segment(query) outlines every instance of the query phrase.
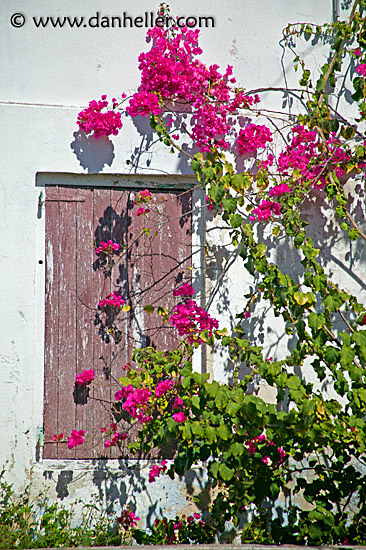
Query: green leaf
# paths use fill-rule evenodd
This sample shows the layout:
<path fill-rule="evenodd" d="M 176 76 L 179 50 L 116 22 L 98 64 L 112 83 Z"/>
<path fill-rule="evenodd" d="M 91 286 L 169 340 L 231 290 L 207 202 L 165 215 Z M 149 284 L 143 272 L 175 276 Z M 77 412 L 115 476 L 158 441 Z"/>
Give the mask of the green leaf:
<path fill-rule="evenodd" d="M 230 197 L 222 200 L 222 203 L 224 210 L 230 214 L 233 214 L 235 211 L 237 207 L 237 201 L 235 198 L 231 197 Z"/>
<path fill-rule="evenodd" d="M 216 429 L 208 425 L 204 427 L 204 432 L 205 436 L 209 443 L 214 443 L 215 441 L 216 443 L 217 437 Z"/>
<path fill-rule="evenodd" d="M 352 227 L 348 232 L 348 233 L 350 240 L 357 240 L 359 236 L 359 231 L 356 229 Z"/>
<path fill-rule="evenodd" d="M 226 391 L 224 388 L 220 388 L 215 397 L 215 403 L 217 407 L 219 410 L 223 410 L 226 406 L 228 402 L 228 396 Z"/>
<path fill-rule="evenodd" d="M 227 467 L 225 463 L 221 463 L 218 470 L 219 472 L 219 474 L 223 481 L 229 481 L 234 477 L 235 473 L 235 469 L 230 469 L 232 468 Z"/>
<path fill-rule="evenodd" d="M 231 429 L 225 424 L 222 424 L 218 427 L 217 432 L 220 438 L 226 441 L 231 437 L 232 433 Z"/>
<path fill-rule="evenodd" d="M 150 305 L 145 305 L 144 307 L 144 311 L 150 314 L 154 312 L 154 306 Z"/>
<path fill-rule="evenodd" d="M 232 453 L 232 455 L 236 457 L 241 456 L 244 452 L 244 446 L 242 443 L 236 442 L 230 446 L 230 453 Z"/>
<path fill-rule="evenodd" d="M 240 214 L 232 214 L 230 218 L 230 223 L 231 225 L 234 229 L 240 227 L 242 222 L 242 218 Z"/>
<path fill-rule="evenodd" d="M 322 314 L 317 315 L 313 312 L 311 312 L 308 317 L 308 321 L 310 328 L 311 328 L 317 332 L 321 327 L 323 327 L 326 322 L 326 317 Z"/>
<path fill-rule="evenodd" d="M 215 397 L 220 387 L 218 383 L 215 381 L 214 381 L 210 383 L 206 382 L 205 384 L 205 388 L 207 393 L 210 397 Z"/>
<path fill-rule="evenodd" d="M 342 305 L 343 301 L 341 297 L 337 295 L 329 295 L 324 299 L 323 303 L 325 308 L 329 310 L 330 312 L 334 312 L 338 310 Z"/>
<path fill-rule="evenodd" d="M 184 440 L 191 441 L 192 439 L 192 435 L 190 425 L 187 421 L 183 425 L 182 432 L 182 436 Z"/>
<path fill-rule="evenodd" d="M 346 346 L 342 346 L 342 348 L 340 352 L 340 362 L 343 367 L 345 367 L 352 364 L 355 354 L 355 350 L 354 350 L 350 347 Z"/>
<path fill-rule="evenodd" d="M 335 347 L 331 346 L 327 346 L 325 349 L 324 353 L 324 357 L 326 361 L 328 364 L 332 364 L 334 365 L 338 363 L 339 359 L 339 352 Z"/>
<path fill-rule="evenodd" d="M 209 472 L 211 476 L 215 479 L 217 479 L 218 475 L 219 468 L 219 464 L 216 462 L 212 462 L 209 467 Z"/>
<path fill-rule="evenodd" d="M 191 424 L 191 430 L 194 435 L 198 437 L 203 438 L 204 436 L 204 429 L 201 423 L 197 421 L 196 421 Z"/>

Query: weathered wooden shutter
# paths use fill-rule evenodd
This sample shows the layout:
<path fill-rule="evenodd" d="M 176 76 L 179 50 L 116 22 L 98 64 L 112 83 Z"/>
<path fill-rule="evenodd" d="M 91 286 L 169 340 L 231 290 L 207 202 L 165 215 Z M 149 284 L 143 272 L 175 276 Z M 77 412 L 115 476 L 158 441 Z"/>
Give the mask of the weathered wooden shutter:
<path fill-rule="evenodd" d="M 147 304 L 173 308 L 172 289 L 190 279 L 191 251 L 191 200 L 188 192 L 152 192 L 161 214 L 151 213 L 149 222 L 143 216 L 137 217 L 133 203 L 137 191 L 123 189 L 58 187 L 50 186 L 45 189 L 46 257 L 45 353 L 44 432 L 44 458 L 92 458 L 117 456 L 116 449 L 104 449 L 101 430 L 111 422 L 109 402 L 117 388 L 116 380 L 123 374 L 121 368 L 129 359 L 133 348 L 152 345 L 159 349 L 172 348 L 178 341 L 176 331 L 162 322 L 157 313 L 147 314 L 142 307 Z M 131 307 L 130 312 L 120 315 L 115 323 L 119 330 L 111 334 L 100 322 L 97 307 L 98 301 L 116 289 Z M 108 238 L 122 245 L 122 250 L 111 278 L 106 275 L 93 249 Z M 68 437 L 73 429 L 87 431 L 85 443 L 71 451 L 65 442 L 52 443 L 52 435 L 62 432 Z M 74 386 L 76 373 L 92 368 L 96 371 L 95 381 L 90 388 L 81 390 Z M 150 228 L 150 236 L 143 232 L 143 227 Z"/>

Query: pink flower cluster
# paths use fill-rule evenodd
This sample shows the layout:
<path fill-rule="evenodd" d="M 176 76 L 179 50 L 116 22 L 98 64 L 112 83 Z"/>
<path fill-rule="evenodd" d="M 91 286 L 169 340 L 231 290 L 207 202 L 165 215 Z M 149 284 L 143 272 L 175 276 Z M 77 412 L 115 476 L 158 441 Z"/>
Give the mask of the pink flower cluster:
<path fill-rule="evenodd" d="M 281 206 L 279 203 L 270 201 L 262 200 L 259 206 L 252 211 L 252 215 L 250 217 L 250 221 L 255 221 L 257 216 L 258 221 L 265 221 L 275 215 L 281 215 Z"/>
<path fill-rule="evenodd" d="M 173 409 L 177 409 L 178 408 L 183 407 L 183 401 L 178 395 L 177 397 L 176 395 L 175 400 L 173 404 Z"/>
<path fill-rule="evenodd" d="M 231 84 L 235 84 L 235 79 L 231 77 L 232 73 L 232 67 L 228 66 L 225 73 L 221 74 L 217 65 L 212 65 L 208 67 L 195 57 L 203 52 L 198 44 L 199 30 L 173 28 L 174 35 L 171 30 L 155 27 L 148 30 L 148 40 L 152 40 L 152 46 L 149 52 L 140 54 L 139 58 L 141 74 L 141 83 L 139 91 L 131 99 L 127 111 L 131 116 L 155 114 L 159 114 L 161 110 L 158 97 L 164 101 L 181 103 L 188 105 L 193 116 L 193 124 L 191 135 L 196 145 L 203 151 L 208 151 L 214 144 L 225 149 L 229 146 L 226 137 L 232 127 L 227 118 L 232 113 L 241 107 L 247 108 L 260 100 L 258 96 L 252 97 L 246 95 L 242 92 L 233 90 Z"/>
<path fill-rule="evenodd" d="M 154 482 L 156 478 L 160 476 L 161 473 L 165 473 L 167 469 L 167 463 L 166 459 L 161 461 L 161 466 L 155 465 L 153 465 L 149 473 L 149 483 L 150 483 Z"/>
<path fill-rule="evenodd" d="M 131 511 L 127 508 L 128 509 L 123 510 L 121 516 L 117 518 L 116 517 L 116 522 L 121 525 L 123 529 L 128 530 L 137 526 L 137 523 L 140 519 L 140 517 L 136 516 L 135 513 Z"/>
<path fill-rule="evenodd" d="M 94 370 L 92 369 L 86 370 L 88 369 L 84 369 L 83 372 L 78 374 L 75 379 L 75 383 L 81 386 L 90 383 L 93 379 L 94 381 Z"/>
<path fill-rule="evenodd" d="M 127 114 L 133 117 L 140 116 L 146 117 L 151 115 L 149 114 L 158 115 L 162 112 L 159 104 L 159 99 L 156 93 L 146 92 L 141 91 L 134 94 L 130 100 L 129 105 L 126 109 Z"/>
<path fill-rule="evenodd" d="M 150 212 L 150 209 L 148 208 L 141 207 L 136 211 L 135 215 L 139 217 L 139 216 L 144 215 Z"/>
<path fill-rule="evenodd" d="M 184 283 L 180 288 L 173 290 L 173 296 L 191 296 L 195 294 L 195 292 L 192 286 L 188 283 Z"/>
<path fill-rule="evenodd" d="M 107 448 L 116 446 L 117 443 L 123 441 L 127 439 L 127 433 L 123 433 L 115 432 L 114 434 L 113 432 L 111 439 L 104 442 L 104 447 Z"/>
<path fill-rule="evenodd" d="M 179 412 L 172 415 L 172 416 L 175 422 L 180 423 L 184 423 L 187 419 L 187 418 L 183 412 L 181 411 Z"/>
<path fill-rule="evenodd" d="M 84 443 L 84 437 L 85 431 L 83 430 L 75 431 L 77 430 L 72 430 L 71 435 L 70 437 L 67 445 L 69 449 L 71 449 Z"/>
<path fill-rule="evenodd" d="M 114 252 L 118 252 L 120 248 L 119 244 L 115 242 L 112 242 L 112 240 L 108 240 L 107 242 L 101 241 L 100 246 L 95 248 L 95 250 L 96 254 L 105 253 L 109 254 L 113 254 Z"/>
<path fill-rule="evenodd" d="M 257 450 L 257 443 L 265 443 L 269 446 L 275 446 L 275 443 L 267 438 L 264 434 L 260 435 L 248 441 L 247 445 L 250 455 L 254 455 Z M 276 465 L 276 466 L 281 464 L 286 456 L 286 453 L 281 446 L 277 450 L 279 454 L 280 458 Z M 262 462 L 267 465 L 270 458 L 268 455 L 263 455 Z"/>
<path fill-rule="evenodd" d="M 206 196 L 206 198 L 207 210 L 211 211 L 214 210 L 214 206 L 213 201 L 211 197 L 212 196 Z"/>
<path fill-rule="evenodd" d="M 134 201 L 134 205 L 141 203 L 146 203 L 152 200 L 152 193 L 146 189 L 141 191 L 137 194 L 137 195 Z"/>
<path fill-rule="evenodd" d="M 289 193 L 290 191 L 290 189 L 288 185 L 286 184 L 282 184 L 272 188 L 269 193 L 270 196 L 272 197 L 279 196 L 284 193 Z"/>
<path fill-rule="evenodd" d="M 327 161 L 332 167 L 339 179 L 344 173 L 344 170 L 341 165 L 347 163 L 351 158 L 341 146 L 334 133 L 332 133 L 325 144 L 328 150 L 328 159 L 322 154 L 320 146 L 320 141 L 315 130 L 308 130 L 304 127 L 300 125 L 292 129 L 294 136 L 290 144 L 280 154 L 278 158 L 278 172 L 284 175 L 289 175 L 291 171 L 296 170 L 301 173 L 300 182 L 306 180 L 314 181 L 314 186 L 318 188 L 323 188 L 326 182 L 327 166 Z"/>
<path fill-rule="evenodd" d="M 260 125 L 250 124 L 245 128 L 240 130 L 237 140 L 239 154 L 243 155 L 248 153 L 252 155 L 256 155 L 257 149 L 265 147 L 267 142 L 271 142 L 272 138 L 270 130 L 264 125 Z"/>
<path fill-rule="evenodd" d="M 357 66 L 356 71 L 359 75 L 366 77 L 366 64 L 361 64 Z"/>
<path fill-rule="evenodd" d="M 102 95 L 100 101 L 93 100 L 89 102 L 89 106 L 78 114 L 77 125 L 87 134 L 93 133 L 94 137 L 98 139 L 102 136 L 117 135 L 122 126 L 121 118 L 121 114 L 112 110 L 102 111 L 108 108 L 107 95 Z M 118 105 L 114 97 L 112 100 L 113 104 L 113 109 Z"/>
<path fill-rule="evenodd" d="M 98 304 L 99 308 L 103 309 L 107 306 L 111 306 L 121 308 L 125 303 L 125 302 L 122 297 L 121 297 L 117 291 L 114 291 L 113 294 L 109 294 L 105 299 L 100 300 Z"/>
<path fill-rule="evenodd" d="M 118 401 L 125 399 L 122 408 L 131 415 L 131 417 L 135 418 L 142 424 L 150 421 L 152 417 L 145 414 L 146 410 L 150 404 L 149 399 L 150 401 L 151 391 L 147 388 L 135 388 L 130 385 L 124 387 L 115 393 L 115 400 Z"/>
<path fill-rule="evenodd" d="M 210 337 L 214 328 L 218 328 L 218 321 L 212 317 L 193 300 L 187 300 L 185 303 L 179 304 L 175 307 L 173 315 L 169 320 L 177 329 L 180 336 L 187 336 L 187 342 L 190 344 L 196 343 L 200 344 L 204 342 L 199 335 L 201 331 L 208 330 Z"/>
<path fill-rule="evenodd" d="M 155 396 L 158 398 L 162 397 L 172 386 L 172 383 L 170 379 L 166 379 L 158 383 L 155 389 Z"/>

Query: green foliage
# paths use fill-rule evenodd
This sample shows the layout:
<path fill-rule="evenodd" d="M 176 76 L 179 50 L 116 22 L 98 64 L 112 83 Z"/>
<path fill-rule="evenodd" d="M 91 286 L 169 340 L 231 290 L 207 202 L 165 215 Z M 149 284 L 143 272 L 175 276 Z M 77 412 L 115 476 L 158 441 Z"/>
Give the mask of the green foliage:
<path fill-rule="evenodd" d="M 324 201 L 336 213 L 340 236 L 351 241 L 366 237 L 351 216 L 349 209 L 350 198 L 344 194 L 343 183 L 365 167 L 365 133 L 336 110 L 328 98 L 346 72 L 342 66 L 345 58 L 357 57 L 354 50 L 359 47 L 364 60 L 366 47 L 365 14 L 366 0 L 354 1 L 348 20 L 322 26 L 304 23 L 289 25 L 284 32 L 284 42 L 294 52 L 293 37 L 303 39 L 309 44 L 322 38 L 329 46 L 329 55 L 315 78 L 296 52 L 295 69 L 301 68 L 300 91 L 304 111 L 286 122 L 314 131 L 319 158 L 309 160 L 310 176 L 297 169 L 274 173 L 257 164 L 257 170 L 235 173 L 234 167 L 214 145 L 204 154 L 188 155 L 192 169 L 227 229 L 246 270 L 253 278 L 246 308 L 237 314 L 238 323 L 231 334 L 225 329 L 199 335 L 201 340 L 211 347 L 220 346 L 227 348 L 233 370 L 233 384 L 218 383 L 192 369 L 193 346 L 184 341 L 174 350 L 158 351 L 152 347 L 135 350 L 125 377 L 120 379 L 121 385 L 149 389 L 152 396 L 158 383 L 170 379 L 171 385 L 164 395 L 148 405 L 151 419 L 141 427 L 130 449 L 141 457 L 158 448 L 162 455 L 173 446 L 174 454 L 167 472 L 170 477 L 183 476 L 193 465 L 206 463 L 212 498 L 206 526 L 185 520 L 179 530 L 174 527 L 180 520 L 158 520 L 149 534 L 136 529 L 134 537 L 138 543 L 152 544 L 213 542 L 215 532 L 224 532 L 228 521 L 236 528 L 248 513 L 242 536 L 243 543 L 316 544 L 366 543 L 366 480 L 364 455 L 366 443 L 366 329 L 366 308 L 353 296 L 331 281 L 322 264 L 323 247 L 316 248 L 309 234 L 304 204 L 314 187 L 322 187 Z M 270 233 L 275 244 L 281 235 L 298 255 L 300 263 L 296 279 L 273 262 L 270 249 L 247 217 L 254 207 L 253 196 L 264 199 L 268 186 L 285 184 L 287 190 L 278 197 L 281 215 Z M 252 305 L 263 299 L 275 316 L 282 319 L 286 333 L 292 336 L 292 348 L 283 360 L 266 359 L 261 348 L 244 332 L 245 322 Z M 366 119 L 366 77 L 360 68 L 352 83 L 361 121 Z M 256 379 L 275 389 L 277 398 L 275 403 L 266 403 L 250 389 Z M 183 151 L 171 141 L 162 116 L 151 116 L 150 123 L 163 143 Z M 68 518 L 63 511 L 50 510 L 51 516 L 61 530 Z M 306 381 L 304 362 L 313 366 L 313 382 Z M 274 510 L 281 504 L 285 521 L 274 517 Z M 175 420 L 177 397 L 181 402 L 181 417 Z M 158 314 L 168 319 L 167 309 L 158 306 Z M 293 506 L 294 497 L 311 506 Z M 152 314 L 156 308 L 145 304 L 145 312 Z M 345 160 L 337 159 L 338 148 L 343 150 Z M 239 376 L 242 366 L 251 374 Z M 350 513 L 350 501 L 357 512 Z M 15 519 L 21 523 L 24 514 Z"/>
<path fill-rule="evenodd" d="M 214 543 L 216 534 L 215 529 L 201 520 L 197 521 L 193 516 L 184 516 L 180 517 L 176 516 L 175 520 L 165 518 L 155 520 L 154 525 L 150 530 L 150 533 L 137 529 L 134 530 L 133 538 L 138 544 L 151 545 L 182 544 L 207 544 Z"/>
<path fill-rule="evenodd" d="M 273 239 L 283 233 L 299 252 L 302 269 L 296 281 L 270 261 L 267 247 L 259 240 L 247 217 L 252 208 L 246 201 L 247 193 L 264 193 L 272 177 L 262 168 L 255 181 L 251 172 L 237 173 L 224 156 L 213 148 L 208 154 L 197 153 L 191 161 L 191 167 L 212 201 L 216 211 L 231 230 L 232 243 L 238 250 L 246 269 L 253 277 L 254 290 L 247 296 L 249 305 L 264 299 L 271 304 L 275 316 L 283 319 L 294 342 L 293 348 L 283 361 L 269 361 L 263 357 L 262 349 L 245 338 L 242 323 L 246 311 L 237 314 L 239 322 L 231 336 L 228 331 L 216 331 L 213 337 L 204 339 L 209 346 L 221 345 L 227 348 L 234 368 L 234 384 L 220 384 L 192 371 L 191 358 L 193 349 L 185 343 L 174 351 L 159 355 L 152 347 L 136 351 L 132 359 L 136 362 L 141 385 L 152 387 L 168 373 L 179 380 L 176 393 L 182 399 L 187 420 L 181 423 L 172 421 L 172 397 L 154 413 L 152 422 L 139 431 L 139 449 L 146 453 L 154 446 L 162 448 L 172 439 L 176 442 L 176 453 L 168 471 L 170 477 L 181 476 L 195 464 L 203 460 L 207 465 L 209 481 L 215 493 L 209 512 L 212 525 L 220 532 L 224 531 L 226 520 L 238 525 L 248 507 L 253 512 L 243 530 L 242 541 L 257 543 L 333 544 L 366 542 L 365 525 L 366 476 L 364 470 L 366 394 L 365 385 L 366 345 L 365 308 L 357 299 L 331 281 L 318 259 L 322 251 L 316 248 L 308 234 L 301 207 L 315 182 L 304 180 L 300 171 L 281 176 L 281 183 L 286 183 L 292 192 L 280 195 L 281 219 L 272 230 Z M 330 55 L 313 87 L 310 72 L 298 55 L 294 63 L 302 68 L 301 86 L 307 91 L 306 112 L 298 116 L 297 123 L 315 131 L 320 139 L 319 149 L 324 156 L 324 195 L 340 219 L 340 231 L 346 231 L 351 240 L 358 239 L 361 233 L 348 213 L 348 202 L 334 168 L 330 164 L 326 142 L 334 131 L 345 140 L 342 146 L 351 158 L 345 167 L 346 174 L 360 171 L 359 165 L 365 158 L 365 148 L 356 142 L 352 151 L 349 143 L 356 135 L 354 124 L 341 117 L 332 116 L 328 100 L 329 89 L 334 89 L 342 69 L 345 48 L 365 47 L 364 16 L 365 1 L 354 3 L 349 20 L 321 27 L 310 24 L 288 26 L 284 34 L 286 41 L 295 34 L 309 41 L 325 35 L 331 42 Z M 277 390 L 277 404 L 271 404 L 250 393 L 249 386 L 256 376 Z M 172 522 L 166 521 L 154 528 L 151 535 L 139 534 L 139 542 L 162 543 L 173 534 Z M 332 399 L 302 376 L 302 368 L 307 358 L 311 363 L 318 383 L 326 381 L 336 395 Z M 361 118 L 366 110 L 365 77 L 355 76 L 353 100 L 360 102 Z M 290 495 L 301 495 L 311 506 L 309 512 L 292 505 Z M 284 508 L 285 522 L 272 518 L 278 498 Z M 352 518 L 348 506 L 351 500 L 357 502 L 358 512 Z M 243 365 L 252 373 L 239 380 L 238 371 Z M 136 375 L 131 369 L 124 384 L 136 382 Z M 345 327 L 342 332 L 336 324 L 341 321 Z"/>
<path fill-rule="evenodd" d="M 45 496 L 41 494 L 33 500 L 29 497 L 29 487 L 20 498 L 16 498 L 11 485 L 4 480 L 5 467 L 0 473 L 0 549 L 20 549 L 43 548 L 70 546 L 87 546 L 118 545 L 123 544 L 123 536 L 118 531 L 118 526 L 111 523 L 95 504 L 84 505 L 82 521 L 79 525 L 74 526 L 73 508 L 68 509 L 56 503 L 50 503 Z"/>

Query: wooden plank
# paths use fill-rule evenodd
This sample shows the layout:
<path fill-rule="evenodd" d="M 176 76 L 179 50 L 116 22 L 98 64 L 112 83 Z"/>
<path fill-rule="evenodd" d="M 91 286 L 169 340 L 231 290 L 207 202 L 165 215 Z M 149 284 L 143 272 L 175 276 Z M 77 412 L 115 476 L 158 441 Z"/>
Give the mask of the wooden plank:
<path fill-rule="evenodd" d="M 73 391 L 76 373 L 76 340 L 75 336 L 76 324 L 76 208 L 76 202 L 68 202 L 64 201 L 59 203 L 59 245 L 60 249 L 59 262 L 59 355 L 58 429 L 69 436 L 76 425 Z M 63 446 L 59 445 L 58 458 L 75 458 L 75 451 L 71 451 Z"/>
<path fill-rule="evenodd" d="M 56 201 L 51 203 L 46 203 L 45 214 L 46 233 L 45 252 L 46 256 L 45 267 L 46 272 L 45 285 L 45 359 L 44 392 L 44 439 L 43 458 L 57 458 L 57 453 L 59 444 L 52 442 L 52 436 L 57 433 L 58 387 L 58 368 L 59 364 L 58 359 L 58 325 L 59 315 L 58 308 L 59 260 L 59 244 L 58 240 L 59 232 L 59 205 Z M 46 200 L 50 189 L 46 188 L 45 191 Z"/>
<path fill-rule="evenodd" d="M 191 272 L 189 268 L 191 264 L 191 202 L 189 193 L 181 194 L 171 193 L 153 193 L 155 206 L 151 204 L 151 212 L 147 218 L 135 216 L 136 208 L 132 209 L 131 217 L 132 221 L 130 236 L 141 235 L 143 227 L 150 228 L 150 236 L 143 235 L 132 245 L 131 262 L 131 280 L 134 287 L 132 291 L 135 311 L 142 317 L 137 324 L 141 326 L 142 345 L 151 345 L 160 350 L 167 349 L 172 349 L 178 344 L 180 339 L 174 329 L 168 324 L 164 324 L 156 313 L 150 314 L 143 311 L 143 306 L 147 304 L 165 307 L 171 312 L 176 302 L 172 295 L 173 289 L 191 280 Z"/>
<path fill-rule="evenodd" d="M 158 315 L 156 310 L 151 314 L 144 311 L 144 305 L 149 305 L 166 307 L 171 313 L 178 300 L 172 296 L 173 289 L 191 280 L 191 215 L 191 202 L 189 194 L 182 196 L 175 193 L 153 193 L 153 200 L 149 206 L 151 211 L 147 217 L 141 216 L 136 216 L 137 207 L 133 206 L 135 194 L 131 193 L 128 237 L 129 251 L 129 260 L 128 271 L 130 298 L 132 307 L 132 317 L 128 342 L 130 354 L 136 346 L 152 346 L 160 350 L 173 349 L 181 341 L 176 330 L 168 323 L 163 323 L 162 317 Z M 159 456 L 159 449 L 153 449 L 150 456 L 155 458 Z M 150 235 L 144 234 L 143 227 L 150 229 Z M 137 425 L 132 434 L 137 431 Z"/>
<path fill-rule="evenodd" d="M 47 190 L 46 201 L 51 202 L 55 201 L 58 202 L 62 201 L 73 202 L 83 202 L 85 197 L 77 188 L 57 187 L 53 188 L 48 186 Z"/>
<path fill-rule="evenodd" d="M 127 250 L 128 228 L 128 199 L 129 193 L 125 190 L 116 189 L 111 191 L 112 221 L 112 240 L 118 243 L 121 247 L 112 272 L 112 290 L 119 293 L 128 305 L 129 300 L 128 285 L 128 257 Z M 114 393 L 120 389 L 118 381 L 123 374 L 121 367 L 126 364 L 129 360 L 127 344 L 127 339 L 129 319 L 129 312 L 120 312 L 116 317 L 114 322 L 118 330 L 116 338 L 111 341 L 111 375 L 110 379 L 111 387 L 111 401 L 114 401 Z M 129 456 L 127 449 L 127 440 L 121 443 L 121 451 L 118 446 L 111 448 L 111 458 L 118 458 L 122 455 Z M 124 432 L 129 429 L 129 423 L 123 420 L 119 414 L 115 413 L 111 420 L 118 422 L 118 432 Z"/>
<path fill-rule="evenodd" d="M 78 193 L 84 200 L 77 203 L 76 228 L 77 251 L 76 258 L 76 341 L 77 373 L 94 368 L 93 359 L 93 341 L 96 336 L 94 323 L 97 301 L 93 291 L 93 262 L 96 258 L 93 243 L 94 239 L 93 230 L 93 193 L 91 189 L 78 189 Z M 93 456 L 93 441 L 92 437 L 93 431 L 94 402 L 92 398 L 92 388 L 88 386 L 79 386 L 75 385 L 74 396 L 76 411 L 76 429 L 86 431 L 84 444 L 75 449 L 75 458 L 89 458 Z"/>
<path fill-rule="evenodd" d="M 93 346 L 93 361 L 95 373 L 95 380 L 93 386 L 94 414 L 92 440 L 93 444 L 93 458 L 103 457 L 110 458 L 110 449 L 104 449 L 101 428 L 108 427 L 110 420 L 110 386 L 109 379 L 111 352 L 110 339 L 103 324 L 106 320 L 105 315 L 96 311 Z M 93 228 L 95 245 L 99 246 L 101 241 L 108 241 L 111 237 L 112 213 L 110 198 L 110 189 L 94 189 L 93 194 Z M 111 291 L 110 277 L 105 275 L 98 259 L 93 263 L 94 271 L 92 276 L 93 284 L 93 294 L 96 306 L 99 300 L 107 296 Z"/>

